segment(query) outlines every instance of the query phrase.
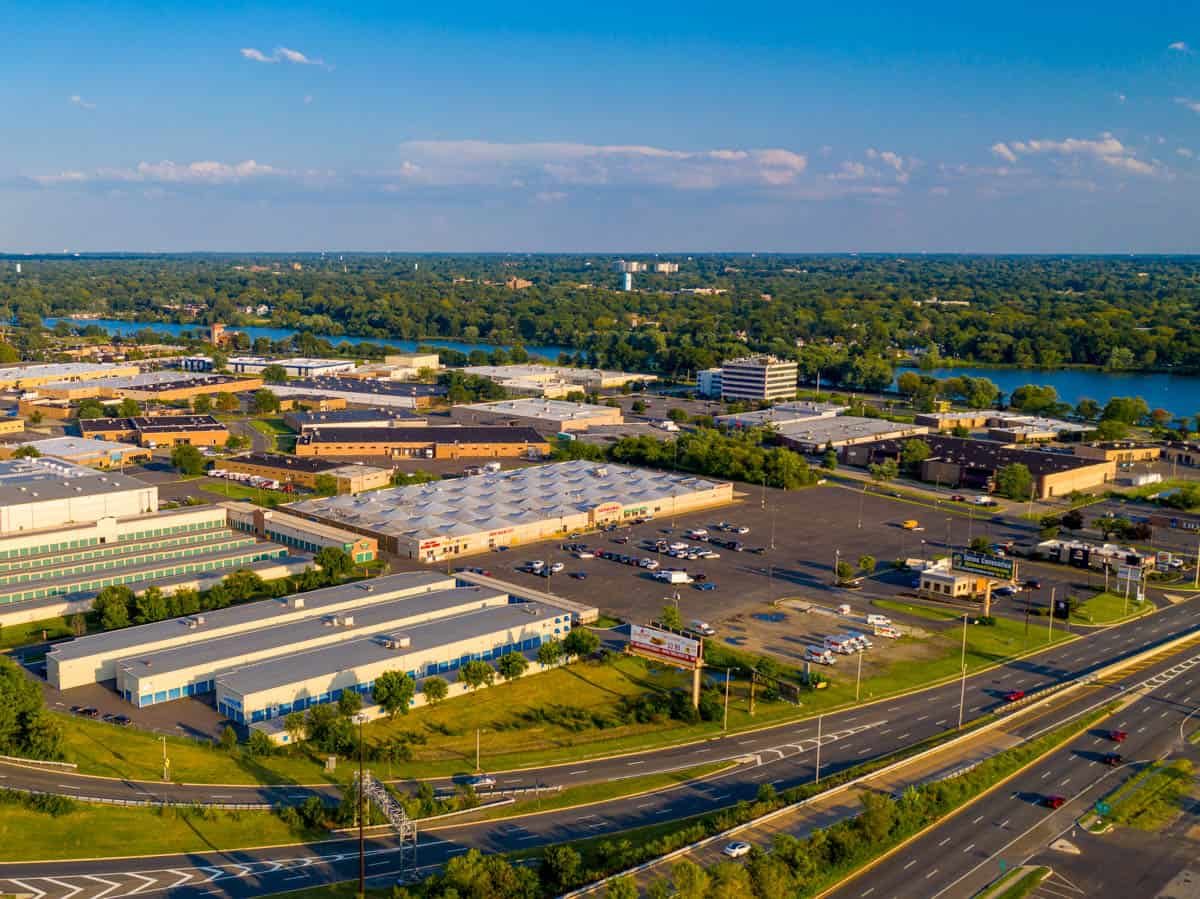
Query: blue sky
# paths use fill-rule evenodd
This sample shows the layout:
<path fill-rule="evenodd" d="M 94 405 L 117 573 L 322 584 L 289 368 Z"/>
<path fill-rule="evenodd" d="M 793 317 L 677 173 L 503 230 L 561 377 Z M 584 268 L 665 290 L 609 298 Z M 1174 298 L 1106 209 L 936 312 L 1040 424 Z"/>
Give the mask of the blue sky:
<path fill-rule="evenodd" d="M 0 0 L 0 110 L 0 250 L 308 250 L 1194 252 L 1200 208 L 1200 18 L 1184 4 L 1143 2 L 1135 12 L 1112 3 L 908 4 L 547 4 L 226 4 L 99 2 L 21 4 Z"/>

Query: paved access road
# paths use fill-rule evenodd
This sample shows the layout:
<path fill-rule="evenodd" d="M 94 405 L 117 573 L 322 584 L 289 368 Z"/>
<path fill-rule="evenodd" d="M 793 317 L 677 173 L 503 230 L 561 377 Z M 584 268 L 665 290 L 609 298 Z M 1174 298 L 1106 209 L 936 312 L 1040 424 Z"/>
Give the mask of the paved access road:
<path fill-rule="evenodd" d="M 440 826 L 421 832 L 419 861 L 426 871 L 473 847 L 490 852 L 528 849 L 555 842 L 619 833 L 630 828 L 682 818 L 753 797 L 764 782 L 782 789 L 810 781 L 815 773 L 817 721 L 805 721 L 770 729 L 769 733 L 701 744 L 699 760 L 709 760 L 713 743 L 754 750 L 752 761 L 720 775 L 655 793 L 506 821 Z M 356 844 L 347 840 L 262 850 L 196 853 L 125 860 L 30 862 L 0 866 L 0 891 L 12 890 L 62 899 L 111 899 L 131 895 L 248 897 L 353 877 L 357 874 Z M 882 703 L 824 719 L 821 725 L 821 771 L 824 776 L 945 729 L 949 721 L 938 714 L 943 708 L 956 714 L 957 684 L 909 697 L 891 706 Z M 995 697 L 1015 679 L 1057 679 L 1069 670 L 1069 661 L 1040 659 L 1015 663 L 975 679 L 969 688 L 967 701 L 991 709 L 999 700 Z M 399 859 L 387 839 L 371 840 L 368 873 L 381 879 L 396 872 Z M 1140 622 L 1144 629 L 1131 638 L 1138 645 L 1164 638 L 1171 630 L 1169 621 L 1160 626 L 1157 617 Z M 1139 669 L 1128 677 L 1145 680 L 1179 663 L 1174 657 Z M 596 763 L 624 767 L 623 774 L 640 773 L 639 756 Z M 1052 715 L 1041 716 L 1041 726 L 1051 726 L 1072 710 L 1070 703 Z M 1089 639 L 1055 651 L 1078 654 L 1103 633 Z M 1094 691 L 1076 702 L 1095 702 L 1102 694 Z M 1125 683 L 1116 679 L 1098 688 L 1115 690 Z M 768 740 L 760 746 L 737 746 L 747 740 Z M 1189 669 L 1189 677 L 1200 674 L 1199 665 Z M 1191 612 L 1178 623 L 1195 621 Z"/>
<path fill-rule="evenodd" d="M 849 882 L 830 895 L 839 899 L 940 899 L 957 899 L 972 896 L 999 875 L 1002 861 L 1007 867 L 1024 863 L 1058 839 L 1078 840 L 1076 819 L 1144 764 L 1187 746 L 1180 733 L 1185 718 L 1194 721 L 1200 705 L 1200 657 L 1192 650 L 1133 676 L 1144 683 L 1142 697 L 1026 770 L 1007 784 L 944 821 L 870 871 Z M 1127 763 L 1115 769 L 1102 763 L 1104 754 L 1119 751 Z M 1107 738 L 1110 729 L 1126 730 L 1128 739 L 1119 746 Z M 1044 806 L 1045 798 L 1059 795 L 1066 801 L 1057 811 Z M 1103 862 L 1103 841 L 1089 840 L 1090 844 Z M 1107 895 L 1137 895 L 1112 886 L 1105 890 Z M 1114 875 L 1127 880 L 1137 872 L 1125 871 Z M 1046 857 L 1040 863 L 1054 864 Z"/>

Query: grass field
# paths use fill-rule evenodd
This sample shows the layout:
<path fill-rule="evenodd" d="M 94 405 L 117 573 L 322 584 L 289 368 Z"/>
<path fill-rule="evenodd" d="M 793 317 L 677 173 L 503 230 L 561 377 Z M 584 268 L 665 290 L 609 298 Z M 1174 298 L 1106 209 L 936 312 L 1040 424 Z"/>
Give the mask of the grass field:
<path fill-rule="evenodd" d="M 212 810 L 201 813 L 189 809 L 127 808 L 89 805 L 77 802 L 73 811 L 56 816 L 15 804 L 0 805 L 0 861 L 26 861 L 59 858 L 119 857 L 134 854 L 196 852 L 287 843 L 326 836 L 324 831 L 312 833 L 293 830 L 271 812 L 227 812 Z"/>
<path fill-rule="evenodd" d="M 1083 624 L 1111 624 L 1147 613 L 1153 609 L 1153 605 L 1147 602 L 1139 603 L 1132 597 L 1127 601 L 1124 596 L 1113 593 L 1102 592 L 1076 607 L 1071 613 L 1071 622 Z"/>
<path fill-rule="evenodd" d="M 231 499 L 240 499 L 264 505 L 277 505 L 296 501 L 299 496 L 280 491 L 258 488 L 239 483 L 217 478 L 205 478 L 199 488 L 205 492 Z"/>
<path fill-rule="evenodd" d="M 1156 762 L 1148 766 L 1106 798 L 1112 810 L 1104 817 L 1113 824 L 1151 831 L 1159 830 L 1175 818 L 1181 809 L 1180 801 L 1192 785 L 1192 766 L 1189 760 L 1181 759 L 1170 763 Z"/>
<path fill-rule="evenodd" d="M 285 425 L 282 419 L 257 419 L 253 418 L 247 420 L 248 425 L 255 430 L 267 437 L 271 449 L 289 452 L 295 450 L 296 434 Z"/>
<path fill-rule="evenodd" d="M 0 629 L 0 650 L 9 649 L 27 644 L 73 636 L 73 632 L 67 619 L 61 616 L 27 623 L 7 625 Z"/>
<path fill-rule="evenodd" d="M 1030 894 L 1051 872 L 1051 868 L 1041 866 L 1030 869 L 1018 868 L 1011 871 L 992 886 L 988 887 L 979 894 L 980 899 L 1022 899 Z"/>

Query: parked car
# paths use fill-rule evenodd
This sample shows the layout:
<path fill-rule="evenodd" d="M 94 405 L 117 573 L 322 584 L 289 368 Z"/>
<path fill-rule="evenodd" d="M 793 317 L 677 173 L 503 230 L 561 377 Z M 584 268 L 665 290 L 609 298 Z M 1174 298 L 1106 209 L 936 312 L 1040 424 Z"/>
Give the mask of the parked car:
<path fill-rule="evenodd" d="M 114 723 L 120 726 L 127 727 L 132 725 L 132 719 L 125 715 L 117 715 L 113 720 Z"/>
<path fill-rule="evenodd" d="M 955 493 L 950 496 L 950 500 L 956 502 L 966 502 L 966 497 L 961 494 Z"/>
<path fill-rule="evenodd" d="M 546 563 L 542 560 L 533 560 L 528 563 L 529 568 L 534 571 L 539 571 L 545 568 Z"/>
<path fill-rule="evenodd" d="M 1031 578 L 1024 581 L 1024 588 L 1028 590 L 1038 590 L 1042 589 L 1042 583 L 1039 579 Z"/>
<path fill-rule="evenodd" d="M 701 620 L 694 620 L 690 622 L 689 628 L 705 636 L 713 636 L 716 632 L 712 626 L 706 622 Z"/>
<path fill-rule="evenodd" d="M 992 595 L 999 596 L 1011 596 L 1016 593 L 1016 589 L 1011 586 L 1002 586 L 994 591 Z"/>
<path fill-rule="evenodd" d="M 578 580 L 583 580 L 587 578 L 587 572 L 574 572 L 569 575 L 572 578 Z"/>
<path fill-rule="evenodd" d="M 731 858 L 739 858 L 748 854 L 752 848 L 749 843 L 741 841 L 736 841 L 730 843 L 723 848 L 723 853 Z"/>
<path fill-rule="evenodd" d="M 713 591 L 717 589 L 717 585 L 713 582 L 709 581 L 704 581 L 696 584 L 696 589 L 704 591 Z"/>
<path fill-rule="evenodd" d="M 551 573 L 558 573 L 562 572 L 565 568 L 565 564 L 561 562 L 554 562 L 550 567 Z"/>
<path fill-rule="evenodd" d="M 745 535 L 750 533 L 750 528 L 745 526 L 738 526 L 733 531 L 739 535 Z"/>

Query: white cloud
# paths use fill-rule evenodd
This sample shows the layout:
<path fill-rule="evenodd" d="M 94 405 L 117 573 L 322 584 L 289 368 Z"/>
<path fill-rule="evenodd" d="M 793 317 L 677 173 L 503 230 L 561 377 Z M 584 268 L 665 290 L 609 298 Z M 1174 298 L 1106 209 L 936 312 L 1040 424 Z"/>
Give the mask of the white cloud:
<path fill-rule="evenodd" d="M 1139 159 L 1112 134 L 1105 132 L 1097 139 L 1068 138 L 1061 140 L 1038 139 L 1023 141 L 998 142 L 991 147 L 992 153 L 1010 163 L 1015 163 L 1021 156 L 1042 155 L 1091 158 L 1111 167 L 1135 174 L 1146 175 L 1165 174 L 1161 166 L 1156 160 L 1152 165 Z"/>
<path fill-rule="evenodd" d="M 278 47 L 269 55 L 256 48 L 248 47 L 239 49 L 241 56 L 248 60 L 260 63 L 274 64 L 283 62 L 300 65 L 325 66 L 324 60 L 312 58 L 301 52 L 288 47 Z"/>
<path fill-rule="evenodd" d="M 1114 95 L 1118 103 L 1123 104 L 1127 102 L 1127 96 L 1123 93 L 1117 93 Z"/>
<path fill-rule="evenodd" d="M 553 203 L 562 201 L 566 199 L 568 195 L 564 192 L 560 191 L 543 191 L 535 194 L 535 199 L 541 203 Z"/>
<path fill-rule="evenodd" d="M 1183 106 L 1193 112 L 1200 113 L 1200 100 L 1196 100 L 1188 97 L 1176 97 L 1175 100 L 1176 103 Z"/>
<path fill-rule="evenodd" d="M 86 181 L 87 177 L 85 173 L 81 171 L 72 170 L 70 171 L 65 171 L 55 174 L 30 176 L 30 180 L 42 186 L 53 186 L 65 184 L 78 183 Z"/>
<path fill-rule="evenodd" d="M 1189 148 L 1183 147 L 1176 148 L 1176 154 L 1182 157 L 1190 159 L 1195 158 L 1196 155 L 1194 151 Z"/>
<path fill-rule="evenodd" d="M 1176 41 L 1169 44 L 1167 50 L 1188 54 L 1189 54 L 1193 51 L 1185 41 Z"/>
<path fill-rule="evenodd" d="M 733 185 L 783 187 L 792 184 L 808 168 L 805 155 L 781 148 L 745 149 L 722 148 L 688 151 L 641 145 L 553 142 L 503 143 L 474 140 L 453 141 L 412 141 L 398 147 L 405 163 L 400 175 L 410 182 L 441 186 L 454 185 L 510 186 L 516 181 L 543 187 L 549 192 L 562 185 L 615 186 L 658 186 L 690 190 L 708 190 Z"/>
<path fill-rule="evenodd" d="M 249 160 L 236 163 L 225 163 L 213 161 L 200 161 L 184 164 L 165 160 L 157 162 L 139 162 L 134 168 L 100 168 L 90 172 L 76 170 L 47 175 L 31 175 L 28 180 L 45 187 L 64 185 L 130 183 L 180 185 L 215 185 L 245 182 L 254 179 L 296 177 L 298 173 Z M 318 173 L 307 172 L 303 176 L 313 176 Z"/>
<path fill-rule="evenodd" d="M 86 101 L 82 96 L 75 94 L 69 98 L 69 103 L 86 110 L 92 110 L 96 109 L 96 104 Z"/>

